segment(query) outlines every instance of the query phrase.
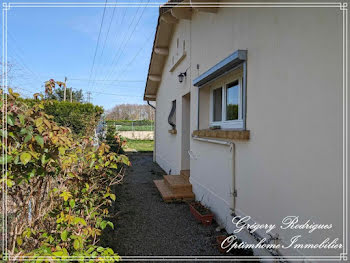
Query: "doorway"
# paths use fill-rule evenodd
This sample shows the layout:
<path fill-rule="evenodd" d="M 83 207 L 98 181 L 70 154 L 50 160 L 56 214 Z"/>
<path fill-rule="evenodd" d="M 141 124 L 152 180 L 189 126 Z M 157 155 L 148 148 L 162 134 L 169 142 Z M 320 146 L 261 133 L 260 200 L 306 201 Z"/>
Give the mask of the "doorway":
<path fill-rule="evenodd" d="M 188 93 L 182 97 L 182 118 L 181 139 L 181 170 L 190 170 L 190 157 L 189 153 L 190 149 L 190 140 L 191 136 L 190 125 L 190 121 L 191 117 L 190 116 L 191 112 L 190 107 L 190 93 Z"/>

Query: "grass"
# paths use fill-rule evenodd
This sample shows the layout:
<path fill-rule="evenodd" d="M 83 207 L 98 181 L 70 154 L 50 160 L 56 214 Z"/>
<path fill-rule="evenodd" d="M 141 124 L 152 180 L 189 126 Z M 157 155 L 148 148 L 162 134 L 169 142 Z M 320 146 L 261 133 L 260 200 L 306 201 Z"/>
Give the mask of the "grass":
<path fill-rule="evenodd" d="M 136 150 L 138 152 L 153 151 L 154 140 L 133 140 L 127 139 L 127 142 L 125 147 L 124 148 L 125 152 L 126 151 Z"/>

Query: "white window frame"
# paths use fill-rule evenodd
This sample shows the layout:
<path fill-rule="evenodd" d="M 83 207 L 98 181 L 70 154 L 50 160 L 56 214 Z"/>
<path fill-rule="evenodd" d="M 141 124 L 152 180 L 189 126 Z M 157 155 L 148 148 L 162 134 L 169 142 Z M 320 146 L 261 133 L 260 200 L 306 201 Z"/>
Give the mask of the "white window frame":
<path fill-rule="evenodd" d="M 242 77 L 238 77 L 225 81 L 222 85 L 218 85 L 211 87 L 210 92 L 210 125 L 211 127 L 216 126 L 220 126 L 222 130 L 223 129 L 243 129 L 244 127 L 243 114 L 243 92 L 242 88 L 243 78 Z M 238 94 L 239 98 L 238 113 L 238 117 L 240 117 L 236 120 L 226 120 L 226 106 L 227 90 L 227 86 L 231 83 L 236 81 L 238 81 L 239 89 Z M 213 91 L 218 88 L 222 88 L 222 120 L 220 121 L 213 121 L 213 114 L 214 106 L 213 95 Z"/>

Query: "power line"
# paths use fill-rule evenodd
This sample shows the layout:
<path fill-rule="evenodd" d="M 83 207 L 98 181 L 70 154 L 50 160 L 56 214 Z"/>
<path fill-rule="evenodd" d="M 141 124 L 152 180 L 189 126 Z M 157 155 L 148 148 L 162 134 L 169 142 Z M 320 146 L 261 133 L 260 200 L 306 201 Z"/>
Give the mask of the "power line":
<path fill-rule="evenodd" d="M 126 31 L 127 33 L 130 29 L 131 25 L 132 25 L 135 18 L 135 14 L 128 27 L 128 29 L 123 31 L 123 41 L 119 43 L 118 40 L 119 39 L 121 39 L 121 33 L 119 38 L 119 34 L 114 34 L 116 35 L 115 42 L 115 49 L 118 50 L 115 55 L 113 59 L 113 56 L 111 60 L 110 62 L 112 62 L 107 64 L 113 65 L 113 62 L 119 51 L 119 48 L 122 45 L 120 45 L 124 40 L 127 34 Z M 119 25 L 122 25 L 125 17 L 127 8 L 123 8 L 124 10 L 124 12 L 121 20 Z M 138 11 L 140 7 L 137 7 L 137 8 L 136 15 Z M 93 86 L 92 88 L 94 88 Z"/>
<path fill-rule="evenodd" d="M 108 72 L 106 76 L 104 79 L 106 79 L 110 78 L 111 74 L 113 73 L 113 67 L 119 60 L 126 46 L 126 45 L 133 35 L 142 17 L 145 10 L 145 8 L 144 6 L 141 12 L 142 12 L 132 31 L 129 35 L 128 40 L 127 38 L 128 34 L 125 34 L 120 46 L 121 46 L 120 51 L 116 52 L 116 53 L 113 59 L 112 58 L 112 63 L 110 67 L 112 68 L 108 75 Z M 133 17 L 132 22 L 131 22 L 127 31 L 129 31 L 129 30 L 133 23 L 135 19 L 138 12 L 139 8 L 138 9 Z M 148 0 L 148 4 L 150 0 Z"/>
<path fill-rule="evenodd" d="M 126 13 L 126 8 L 122 8 L 125 9 L 125 11 L 122 18 L 121 22 L 121 26 L 124 20 L 125 15 Z M 118 47 L 118 40 L 117 42 L 118 36 L 118 34 L 116 34 L 116 43 Z M 95 86 L 94 85 L 90 88 L 93 90 L 94 90 Z M 134 18 L 133 19 L 130 25 L 129 26 L 128 31 L 130 27 L 130 26 L 133 22 Z M 90 86 L 91 85 L 88 85 L 88 89 Z M 139 10 L 139 7 L 136 9 Z M 112 61 L 113 63 L 113 58 Z M 102 67 L 103 69 L 103 64 Z"/>
<path fill-rule="evenodd" d="M 25 62 L 23 57 L 19 54 L 20 53 L 24 54 L 23 50 L 20 47 L 15 39 L 9 31 L 8 30 L 8 34 L 12 40 L 14 42 L 12 51 L 17 58 L 21 61 L 23 67 L 36 77 L 40 82 L 41 80 L 41 78 L 37 73 L 30 69 Z M 18 54 L 14 49 L 16 49 L 20 52 Z"/>
<path fill-rule="evenodd" d="M 109 25 L 106 36 L 103 46 L 101 54 L 101 58 L 103 55 L 106 44 L 109 34 L 110 30 L 115 14 L 116 4 L 113 8 L 113 11 L 111 19 Z M 119 0 L 116 0 L 115 2 L 117 5 L 117 1 Z"/>
<path fill-rule="evenodd" d="M 119 16 L 117 21 L 118 21 L 120 22 L 117 22 L 118 25 L 122 25 L 128 8 L 125 8 L 127 7 L 121 9 L 124 11 L 120 21 L 119 21 Z M 115 43 L 113 50 L 118 48 L 117 47 L 119 46 L 118 39 L 121 38 L 121 34 L 117 34 L 116 32 L 115 37 L 116 35 L 115 39 L 114 43 Z M 128 28 L 129 31 L 131 25 L 132 24 L 134 19 L 133 19 Z M 111 61 L 110 62 L 113 62 L 113 57 L 111 57 Z M 125 34 L 123 30 L 123 32 L 123 37 Z M 110 64 L 109 62 L 107 63 L 105 64 Z M 138 6 L 137 11 L 139 8 Z"/>
<path fill-rule="evenodd" d="M 107 1 L 107 0 L 105 2 L 105 4 L 104 8 L 101 22 L 99 31 L 98 38 L 96 45 L 95 51 L 94 54 L 93 61 L 90 73 L 90 75 L 89 79 L 91 79 L 93 71 L 93 70 L 95 63 L 96 56 L 99 44 L 100 38 L 101 33 L 104 19 L 106 9 Z M 90 83 L 90 82 L 89 80 L 88 87 Z"/>
<path fill-rule="evenodd" d="M 124 51 L 127 45 L 126 45 L 130 40 L 134 33 L 143 15 L 145 10 L 146 10 L 146 7 L 143 7 L 143 9 L 141 15 L 140 15 L 138 20 L 134 27 L 132 32 L 129 36 L 128 40 L 125 43 L 116 61 L 117 62 L 119 61 L 121 57 L 124 53 Z M 112 76 L 114 72 L 113 67 L 112 68 L 112 69 L 110 73 L 107 77 L 107 79 L 111 77 Z M 148 1 L 146 5 L 151 1 L 149 0 Z M 115 63 L 116 65 L 118 64 L 116 63 Z"/>
<path fill-rule="evenodd" d="M 104 42 L 100 56 L 101 59 L 103 56 L 103 55 L 105 48 L 106 44 L 109 34 L 110 30 L 114 17 L 115 13 L 116 5 L 113 8 L 113 12 L 111 18 L 108 28 L 106 36 Z M 92 87 L 94 86 L 95 80 L 97 76 L 99 71 L 98 68 L 97 68 L 94 75 L 95 75 L 94 80 L 92 82 Z M 117 3 L 117 0 L 116 0 L 116 4 Z"/>
<path fill-rule="evenodd" d="M 122 97 L 144 97 L 141 95 L 137 95 L 123 94 L 107 93 L 101 92 L 95 91 L 97 92 L 92 91 L 89 93 L 101 94 L 106 95 L 110 95 Z"/>
<path fill-rule="evenodd" d="M 107 41 L 111 27 L 112 23 L 114 19 L 116 7 L 116 5 L 113 8 L 111 19 L 109 24 L 106 36 L 104 42 L 100 57 L 101 57 L 102 59 L 103 55 Z M 116 0 L 115 3 L 117 3 L 118 0 Z M 96 75 L 98 75 L 97 72 Z"/>
<path fill-rule="evenodd" d="M 141 52 L 145 47 L 145 45 L 141 46 L 141 47 L 132 59 L 125 65 L 123 70 L 119 71 L 120 72 L 116 75 L 118 76 L 124 73 L 127 69 L 134 61 L 139 55 Z M 153 35 L 152 33 L 146 40 L 147 43 Z M 116 82 L 119 83 L 119 82 L 120 81 Z"/>
<path fill-rule="evenodd" d="M 111 81 L 126 82 L 144 82 L 144 80 L 130 80 L 116 79 L 112 80 L 100 79 L 96 79 L 93 81 L 108 81 L 113 82 Z M 89 79 L 79 78 L 70 78 L 70 80 L 83 81 L 89 81 Z"/>
<path fill-rule="evenodd" d="M 37 91 L 34 91 L 26 89 L 21 88 L 14 85 L 12 86 L 14 89 L 18 89 L 24 91 L 31 92 L 35 93 Z"/>

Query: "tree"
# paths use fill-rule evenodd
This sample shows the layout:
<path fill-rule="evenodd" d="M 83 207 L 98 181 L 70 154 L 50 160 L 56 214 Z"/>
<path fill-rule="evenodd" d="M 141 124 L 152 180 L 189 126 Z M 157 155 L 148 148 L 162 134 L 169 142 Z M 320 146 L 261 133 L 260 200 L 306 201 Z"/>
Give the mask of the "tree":
<path fill-rule="evenodd" d="M 106 113 L 106 120 L 150 120 L 154 121 L 155 116 L 154 109 L 149 106 L 150 105 L 140 104 L 119 104 L 121 105 L 117 105 L 110 110 Z"/>
<path fill-rule="evenodd" d="M 59 88 L 55 88 L 52 93 L 47 95 L 47 99 L 51 99 L 59 101 L 63 101 L 64 99 L 64 87 L 57 87 Z M 72 91 L 72 100 L 76 102 L 80 102 L 81 103 L 84 99 L 83 92 L 80 88 L 80 90 Z M 66 93 L 66 100 L 69 101 L 70 101 L 70 89 L 72 88 L 67 88 Z"/>
<path fill-rule="evenodd" d="M 110 151 L 116 153 L 120 154 L 124 154 L 124 150 L 122 148 L 123 145 L 125 145 L 126 141 L 121 139 L 121 137 L 117 135 L 116 129 L 115 125 L 108 125 L 104 142 L 110 147 Z"/>

